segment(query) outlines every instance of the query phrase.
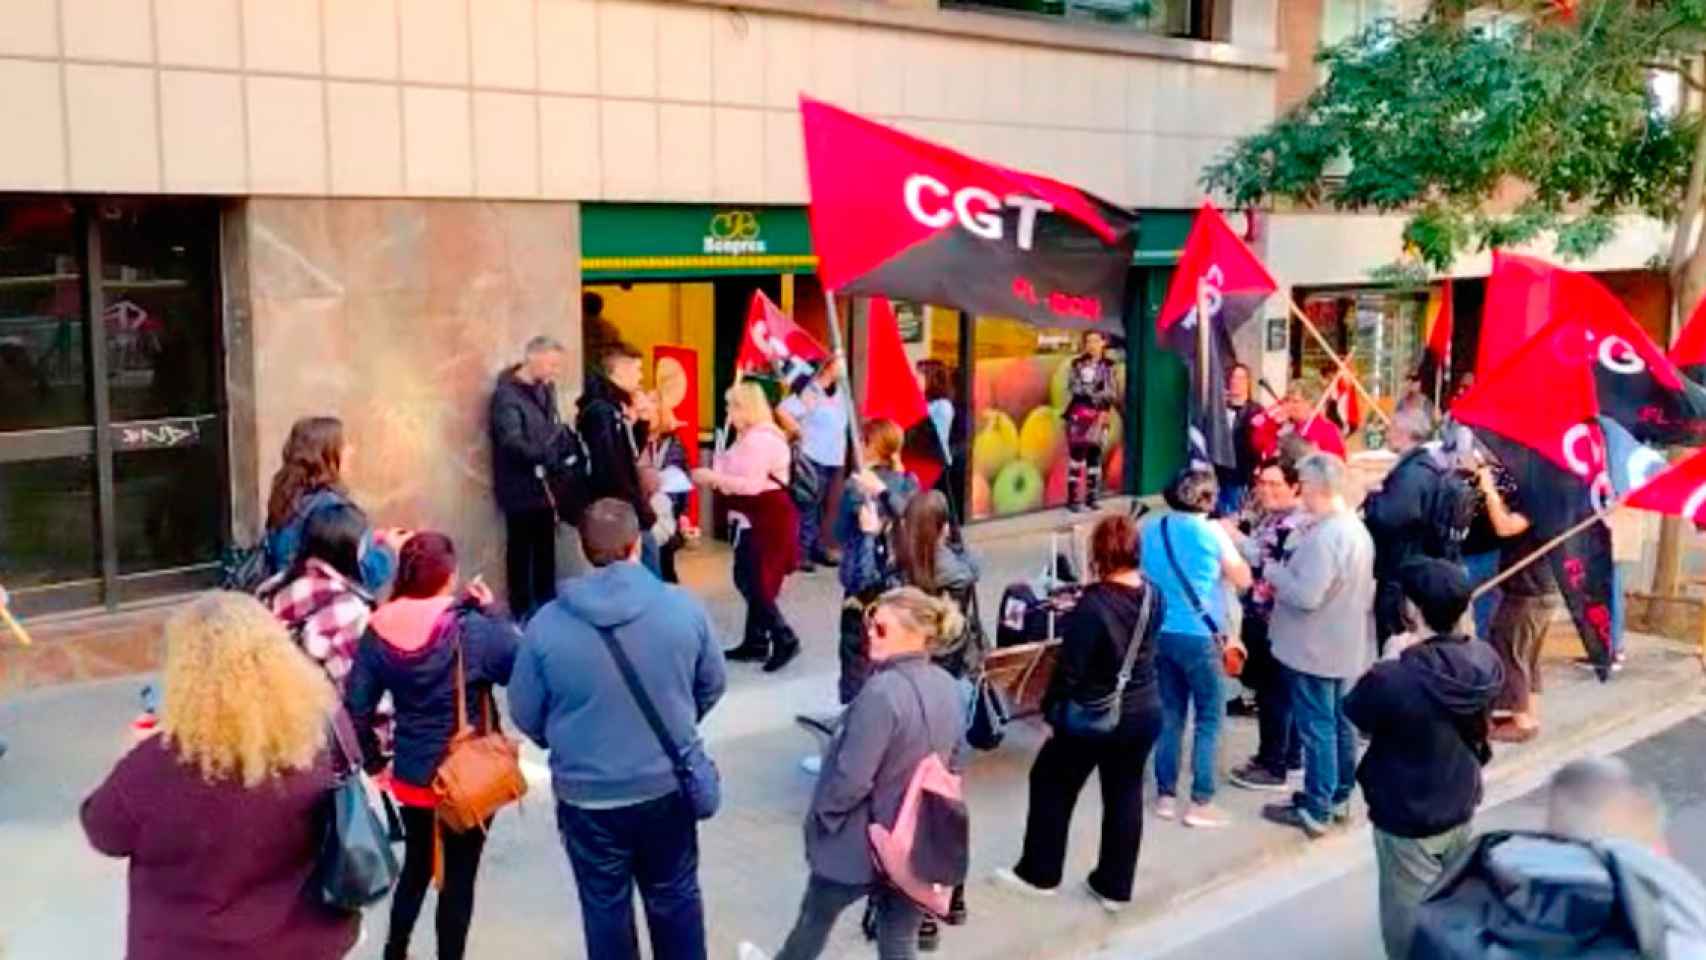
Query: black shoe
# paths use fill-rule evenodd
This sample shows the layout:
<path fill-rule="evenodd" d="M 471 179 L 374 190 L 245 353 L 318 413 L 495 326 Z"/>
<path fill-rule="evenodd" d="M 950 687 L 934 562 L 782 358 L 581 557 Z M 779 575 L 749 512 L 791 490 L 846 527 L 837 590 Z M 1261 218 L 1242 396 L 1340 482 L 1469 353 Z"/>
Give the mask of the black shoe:
<path fill-rule="evenodd" d="M 1330 833 L 1332 824 L 1322 822 L 1300 808 L 1290 804 L 1270 804 L 1262 808 L 1262 817 L 1269 822 L 1301 829 L 1310 839 L 1318 839 Z"/>
<path fill-rule="evenodd" d="M 963 926 L 968 920 L 968 911 L 965 899 L 965 890 L 963 886 L 956 886 L 952 893 L 948 915 L 944 918 L 946 923 L 951 926 Z"/>
<path fill-rule="evenodd" d="M 1286 777 L 1275 774 L 1261 764 L 1253 763 L 1230 771 L 1229 779 L 1234 785 L 1247 789 L 1270 792 L 1288 792 L 1288 782 Z"/>
<path fill-rule="evenodd" d="M 934 953 L 940 948 L 940 929 L 937 921 L 931 918 L 925 918 L 919 929 L 917 949 L 922 953 Z"/>
<path fill-rule="evenodd" d="M 864 938 L 869 942 L 876 941 L 878 932 L 875 903 L 874 899 L 868 898 L 865 907 L 860 926 Z"/>
<path fill-rule="evenodd" d="M 816 573 L 816 566 L 809 560 L 802 560 L 795 566 L 795 573 L 808 574 Z"/>
<path fill-rule="evenodd" d="M 1257 716 L 1257 708 L 1253 702 L 1243 697 L 1238 697 L 1228 701 L 1226 710 L 1228 716 L 1248 718 Z"/>
<path fill-rule="evenodd" d="M 772 648 L 768 658 L 764 662 L 763 671 L 767 673 L 777 672 L 784 668 L 799 654 L 801 647 L 797 639 L 791 638 L 787 640 L 777 642 Z"/>
<path fill-rule="evenodd" d="M 765 662 L 770 656 L 770 643 L 762 641 L 743 641 L 739 646 L 724 651 L 725 660 L 733 662 Z"/>

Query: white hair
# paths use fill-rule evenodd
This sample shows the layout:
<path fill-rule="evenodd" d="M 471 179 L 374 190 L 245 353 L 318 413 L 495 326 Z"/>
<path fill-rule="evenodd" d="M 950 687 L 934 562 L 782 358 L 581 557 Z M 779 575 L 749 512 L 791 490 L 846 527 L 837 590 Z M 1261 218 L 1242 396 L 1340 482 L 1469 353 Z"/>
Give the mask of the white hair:
<path fill-rule="evenodd" d="M 1297 468 L 1300 482 L 1320 486 L 1333 495 L 1342 495 L 1345 489 L 1347 473 L 1345 464 L 1337 457 L 1327 453 L 1315 453 L 1305 457 L 1298 463 Z"/>

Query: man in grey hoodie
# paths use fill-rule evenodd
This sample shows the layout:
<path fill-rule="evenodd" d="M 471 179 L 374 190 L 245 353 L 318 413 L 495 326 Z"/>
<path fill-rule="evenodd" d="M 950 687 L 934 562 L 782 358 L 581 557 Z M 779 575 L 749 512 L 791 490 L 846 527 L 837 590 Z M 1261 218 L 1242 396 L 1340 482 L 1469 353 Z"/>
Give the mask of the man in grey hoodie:
<path fill-rule="evenodd" d="M 640 524 L 631 504 L 607 498 L 588 507 L 579 529 L 592 572 L 560 584 L 557 599 L 541 608 L 529 624 L 509 685 L 510 712 L 517 728 L 549 751 L 559 830 L 577 881 L 588 960 L 639 960 L 632 898 L 636 882 L 645 907 L 653 957 L 703 958 L 706 950 L 702 898 L 698 883 L 697 817 L 682 793 L 673 765 L 624 680 L 603 634 L 620 644 L 672 742 L 683 754 L 700 742 L 697 725 L 722 696 L 725 686 L 724 659 L 705 608 L 689 592 L 661 581 L 640 564 Z"/>
<path fill-rule="evenodd" d="M 1264 819 L 1303 829 L 1311 838 L 1323 836 L 1334 823 L 1348 818 L 1348 803 L 1353 790 L 1357 737 L 1343 706 L 1345 694 L 1373 659 L 1374 546 L 1366 529 L 1344 503 L 1345 463 L 1332 454 L 1317 453 L 1304 458 L 1298 465 L 1301 501 L 1311 519 L 1294 537 L 1295 547 L 1287 561 L 1263 569 L 1275 597 L 1269 627 L 1274 658 L 1286 669 L 1293 707 L 1293 720 L 1303 749 L 1305 788 L 1290 804 L 1265 807 Z"/>

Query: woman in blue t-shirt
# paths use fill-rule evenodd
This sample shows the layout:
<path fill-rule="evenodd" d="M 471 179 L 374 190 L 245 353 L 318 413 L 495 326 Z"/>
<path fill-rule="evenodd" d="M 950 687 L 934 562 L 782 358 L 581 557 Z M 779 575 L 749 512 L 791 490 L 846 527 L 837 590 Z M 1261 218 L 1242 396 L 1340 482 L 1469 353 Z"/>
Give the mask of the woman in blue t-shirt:
<path fill-rule="evenodd" d="M 1214 828 L 1228 825 L 1227 816 L 1214 805 L 1218 733 L 1224 709 L 1221 648 L 1217 636 L 1229 636 L 1224 584 L 1241 591 L 1250 585 L 1252 575 L 1223 526 L 1207 517 L 1217 500 L 1218 488 L 1214 472 L 1206 467 L 1186 467 L 1176 478 L 1166 497 L 1173 510 L 1146 525 L 1140 548 L 1141 567 L 1150 581 L 1161 590 L 1165 612 L 1157 641 L 1156 668 L 1163 718 L 1155 765 L 1159 797 L 1156 816 L 1168 820 L 1180 817 L 1176 795 L 1187 710 L 1194 710 L 1191 804 L 1182 817 L 1187 827 Z"/>

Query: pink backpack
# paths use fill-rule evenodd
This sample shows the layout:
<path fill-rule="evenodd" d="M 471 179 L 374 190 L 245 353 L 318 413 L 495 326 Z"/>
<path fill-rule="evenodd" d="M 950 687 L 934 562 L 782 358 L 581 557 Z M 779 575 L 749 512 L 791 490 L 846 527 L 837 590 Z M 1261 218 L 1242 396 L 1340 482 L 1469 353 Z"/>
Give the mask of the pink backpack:
<path fill-rule="evenodd" d="M 915 765 L 893 827 L 873 823 L 868 827 L 874 865 L 892 886 L 934 917 L 947 916 L 953 888 L 965 881 L 969 868 L 969 815 L 964 801 L 962 778 L 949 770 L 940 755 L 932 751 Z M 928 736 L 928 715 L 916 685 L 909 676 L 907 680 L 918 696 L 922 719 Z"/>

